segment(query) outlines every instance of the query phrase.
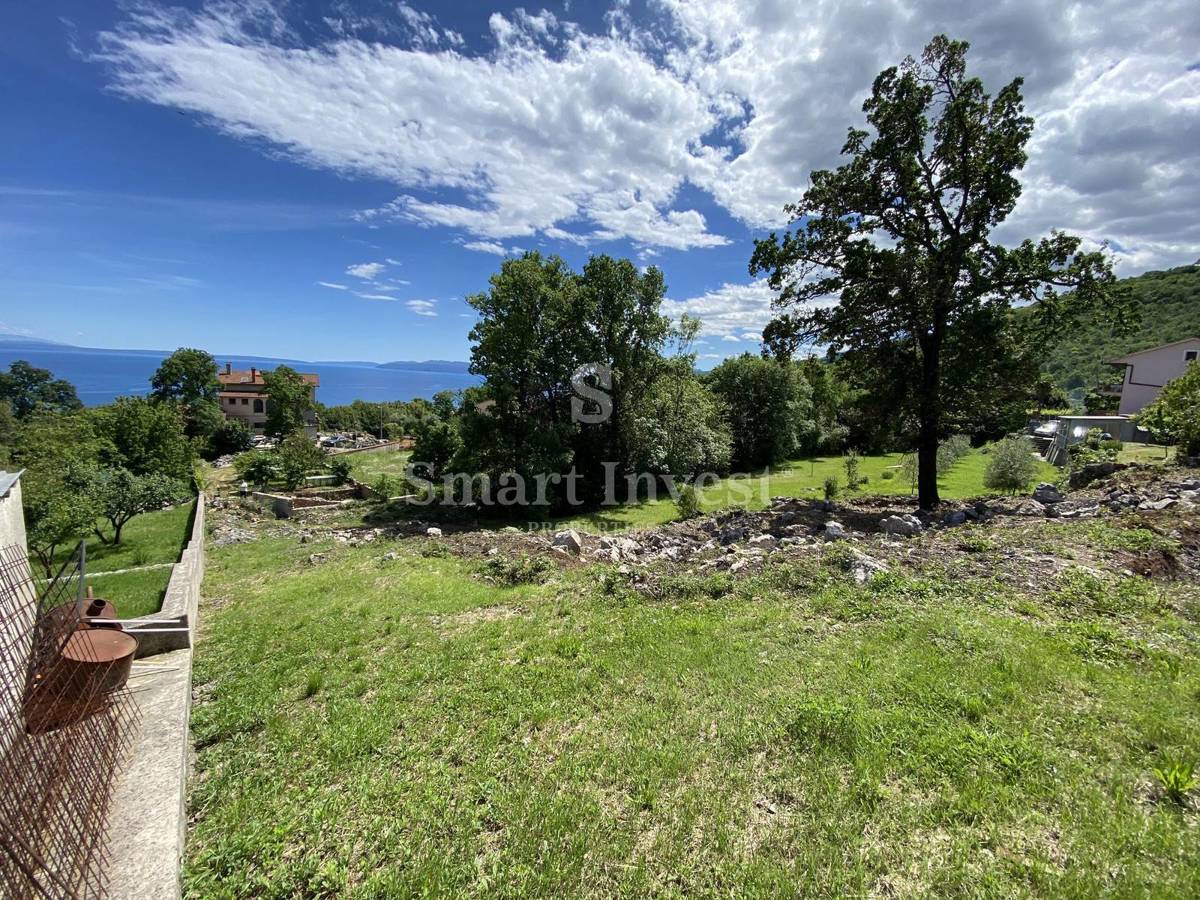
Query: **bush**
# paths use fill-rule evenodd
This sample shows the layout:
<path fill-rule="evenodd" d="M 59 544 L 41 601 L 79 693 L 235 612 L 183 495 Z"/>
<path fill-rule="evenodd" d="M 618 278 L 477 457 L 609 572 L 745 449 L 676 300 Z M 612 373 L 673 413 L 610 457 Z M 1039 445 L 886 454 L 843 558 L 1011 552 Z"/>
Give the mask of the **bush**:
<path fill-rule="evenodd" d="M 254 450 L 238 454 L 233 461 L 233 466 L 239 478 L 255 486 L 265 486 L 279 476 L 279 466 L 277 457 L 272 453 L 261 450 Z"/>
<path fill-rule="evenodd" d="M 893 480 L 895 477 L 895 471 L 891 469 L 887 469 L 882 472 L 880 476 L 882 480 Z"/>
<path fill-rule="evenodd" d="M 857 488 L 860 483 L 860 460 L 859 455 L 855 450 L 851 449 L 844 454 L 843 464 L 846 474 L 846 484 L 848 490 L 853 491 Z"/>
<path fill-rule="evenodd" d="M 351 479 L 352 471 L 352 466 L 349 460 L 344 456 L 334 456 L 329 461 L 328 466 L 330 474 L 334 476 L 339 485 L 345 484 Z"/>
<path fill-rule="evenodd" d="M 685 484 L 679 494 L 676 503 L 678 518 L 682 520 L 693 518 L 700 514 L 700 506 L 698 494 L 693 484 Z"/>
<path fill-rule="evenodd" d="M 248 428 L 241 422 L 234 420 L 225 420 L 214 430 L 209 438 L 210 453 L 215 457 L 241 453 L 250 450 L 252 446 L 252 435 Z"/>
<path fill-rule="evenodd" d="M 826 500 L 833 500 L 837 498 L 840 489 L 838 479 L 834 476 L 829 476 L 824 481 L 824 495 Z"/>
<path fill-rule="evenodd" d="M 308 474 L 322 467 L 325 460 L 325 453 L 303 430 L 297 430 L 287 436 L 279 446 L 278 453 L 280 472 L 285 484 L 290 490 L 301 485 Z"/>
<path fill-rule="evenodd" d="M 994 446 L 985 471 L 984 483 L 987 487 L 1015 494 L 1027 489 L 1036 476 L 1037 468 L 1030 443 L 1023 437 L 1009 437 Z"/>

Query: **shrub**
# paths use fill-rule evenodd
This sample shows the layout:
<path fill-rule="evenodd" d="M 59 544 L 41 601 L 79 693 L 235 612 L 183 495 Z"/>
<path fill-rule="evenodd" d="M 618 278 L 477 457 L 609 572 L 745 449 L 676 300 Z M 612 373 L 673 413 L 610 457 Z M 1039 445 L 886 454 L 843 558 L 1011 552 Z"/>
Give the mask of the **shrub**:
<path fill-rule="evenodd" d="M 851 449 L 844 454 L 843 464 L 846 474 L 846 481 L 847 489 L 851 491 L 855 490 L 858 486 L 860 482 L 860 459 L 859 455 L 855 450 Z"/>
<path fill-rule="evenodd" d="M 676 506 L 679 519 L 689 519 L 700 515 L 700 506 L 698 494 L 693 484 L 685 484 L 676 501 Z"/>
<path fill-rule="evenodd" d="M 300 486 L 309 473 L 322 467 L 325 460 L 325 452 L 300 429 L 287 436 L 279 446 L 278 453 L 280 472 L 286 486 L 290 489 Z"/>
<path fill-rule="evenodd" d="M 939 444 L 937 455 L 937 472 L 940 477 L 947 472 L 970 450 L 970 443 L 968 438 L 963 435 L 954 435 Z"/>
<path fill-rule="evenodd" d="M 984 485 L 990 488 L 1007 491 L 1014 494 L 1027 489 L 1036 476 L 1037 469 L 1031 446 L 1024 437 L 1009 437 L 995 445 L 989 459 L 984 476 Z"/>
<path fill-rule="evenodd" d="M 839 484 L 838 479 L 834 476 L 827 476 L 824 481 L 824 495 L 826 500 L 835 500 L 839 493 Z"/>
<path fill-rule="evenodd" d="M 556 568 L 553 562 L 542 556 L 530 557 L 522 554 L 514 559 L 499 555 L 488 558 L 483 567 L 484 573 L 500 584 L 511 586 L 540 583 L 544 582 Z"/>
<path fill-rule="evenodd" d="M 887 469 L 882 472 L 880 476 L 882 480 L 893 480 L 895 477 L 895 471 L 891 469 Z"/>
<path fill-rule="evenodd" d="M 253 450 L 237 455 L 233 461 L 233 466 L 239 478 L 255 486 L 266 486 L 279 475 L 279 469 L 278 460 L 275 454 L 261 450 Z"/>
<path fill-rule="evenodd" d="M 337 484 L 341 485 L 345 484 L 350 480 L 352 472 L 352 466 L 349 460 L 344 456 L 334 456 L 329 461 L 328 467 L 331 475 L 335 477 Z"/>

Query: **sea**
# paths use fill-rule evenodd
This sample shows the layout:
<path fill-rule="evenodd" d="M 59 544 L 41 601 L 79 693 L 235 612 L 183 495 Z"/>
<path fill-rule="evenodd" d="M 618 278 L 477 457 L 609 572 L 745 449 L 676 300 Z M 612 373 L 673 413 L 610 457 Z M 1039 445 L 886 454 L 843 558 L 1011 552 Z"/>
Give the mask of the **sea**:
<path fill-rule="evenodd" d="M 319 362 L 213 354 L 220 367 L 230 362 L 234 369 L 272 369 L 281 364 L 321 376 L 316 399 L 328 406 L 347 404 L 355 400 L 374 402 L 430 398 L 441 390 L 458 390 L 479 384 L 482 379 L 467 372 L 467 363 L 432 362 L 425 364 L 418 362 L 392 363 L 381 365 L 368 362 Z M 105 405 L 119 396 L 148 394 L 150 377 L 170 352 L 84 348 L 37 343 L 0 342 L 0 368 L 7 370 L 12 361 L 22 359 L 72 383 L 85 406 Z"/>

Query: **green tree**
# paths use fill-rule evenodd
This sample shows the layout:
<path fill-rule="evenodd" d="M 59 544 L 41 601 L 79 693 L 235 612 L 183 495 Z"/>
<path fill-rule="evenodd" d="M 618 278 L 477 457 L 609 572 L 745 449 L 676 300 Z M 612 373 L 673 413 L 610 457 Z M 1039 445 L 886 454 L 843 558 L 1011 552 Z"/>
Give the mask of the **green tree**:
<path fill-rule="evenodd" d="M 1022 437 L 1010 437 L 993 445 L 984 475 L 984 483 L 986 487 L 1014 494 L 1026 490 L 1037 475 L 1037 466 L 1029 441 Z"/>
<path fill-rule="evenodd" d="M 238 454 L 233 461 L 233 467 L 239 478 L 255 486 L 264 487 L 270 484 L 280 473 L 278 454 L 264 450 L 251 450 Z"/>
<path fill-rule="evenodd" d="M 572 459 L 572 440 L 576 431 L 570 417 L 571 376 L 581 361 L 577 350 L 578 336 L 583 327 L 576 278 L 561 259 L 530 252 L 520 258 L 506 260 L 490 281 L 489 291 L 466 298 L 479 317 L 469 336 L 472 340 L 471 371 L 486 378 L 483 389 L 464 392 L 462 432 L 465 468 L 497 478 L 502 473 L 515 472 L 527 481 L 539 474 L 565 472 Z"/>
<path fill-rule="evenodd" d="M 265 430 L 267 434 L 277 437 L 283 437 L 305 427 L 308 415 L 315 410 L 312 388 L 297 371 L 284 364 L 271 371 L 262 372 L 265 391 L 268 397 Z"/>
<path fill-rule="evenodd" d="M 732 441 L 724 420 L 723 407 L 717 397 L 691 372 L 690 364 L 669 367 L 655 379 L 639 404 L 629 439 L 633 465 L 639 471 L 689 478 L 704 472 L 722 473 L 728 471 L 732 452 Z"/>
<path fill-rule="evenodd" d="M 322 468 L 325 464 L 327 454 L 302 430 L 297 430 L 288 435 L 280 444 L 278 450 L 279 469 L 285 484 L 290 490 L 302 485 L 307 475 Z"/>
<path fill-rule="evenodd" d="M 458 429 L 458 423 L 453 419 L 446 421 L 431 417 L 421 420 L 416 429 L 416 439 L 411 458 L 416 463 L 423 463 L 427 468 L 426 473 L 429 478 L 439 478 L 448 471 L 452 462 L 462 449 L 462 443 Z"/>
<path fill-rule="evenodd" d="M 101 463 L 114 468 L 125 468 L 136 475 L 158 474 L 184 483 L 190 479 L 195 459 L 194 447 L 185 434 L 182 414 L 176 406 L 154 402 L 142 397 L 120 397 L 113 404 L 95 410 L 96 431 L 106 442 L 99 455 Z"/>
<path fill-rule="evenodd" d="M 0 401 L 7 401 L 14 416 L 20 420 L 26 420 L 38 413 L 51 412 L 67 412 L 80 409 L 82 405 L 72 384 L 64 379 L 55 379 L 49 370 L 38 368 L 23 360 L 17 360 L 11 363 L 7 373 L 0 372 Z"/>
<path fill-rule="evenodd" d="M 1025 114 L 1019 77 L 992 96 L 965 70 L 968 45 L 939 35 L 927 45 L 920 61 L 910 59 L 879 74 L 863 107 L 870 130 L 850 129 L 843 151 L 851 160 L 834 171 L 814 171 L 810 188 L 788 211 L 798 225 L 795 231 L 757 241 L 750 265 L 751 274 L 767 272 L 780 314 L 763 334 L 772 352 L 786 357 L 805 341 L 826 343 L 849 358 L 868 382 L 895 396 L 893 415 L 911 414 L 917 427 L 919 502 L 925 509 L 938 505 L 937 446 L 952 421 L 994 390 L 1003 388 L 1010 348 L 1035 330 L 1042 341 L 1064 330 L 1088 310 L 1122 325 L 1128 307 L 1109 289 L 1114 277 L 1102 252 L 1080 252 L 1081 239 L 1061 233 L 1010 248 L 989 241 L 990 232 L 1010 215 L 1021 192 L 1015 173 L 1023 167 L 1034 120 Z M 1016 302 L 1034 308 L 1019 322 L 1010 309 Z M 839 297 L 837 305 L 807 305 L 830 295 Z"/>
<path fill-rule="evenodd" d="M 212 437 L 226 420 L 219 406 L 220 384 L 217 377 L 218 367 L 213 357 L 205 351 L 191 348 L 180 348 L 164 360 L 151 378 L 151 398 L 160 402 L 177 404 L 185 422 L 185 432 L 189 437 L 198 439 L 211 449 Z"/>
<path fill-rule="evenodd" d="M 87 492 L 93 503 L 97 515 L 106 520 L 114 531 L 111 540 L 105 536 L 101 528 L 95 528 L 94 532 L 101 541 L 115 545 L 120 545 L 123 527 L 132 519 L 143 513 L 162 508 L 167 504 L 177 502 L 185 498 L 188 492 L 181 482 L 160 474 L 135 474 L 124 468 L 101 468 L 93 471 L 87 486 Z"/>
<path fill-rule="evenodd" d="M 27 472 L 22 481 L 22 496 L 28 548 L 40 563 L 47 579 L 54 576 L 55 554 L 80 540 L 92 530 L 96 520 L 97 510 L 87 492 L 81 489 L 81 483 L 68 472 Z"/>
<path fill-rule="evenodd" d="M 723 361 L 707 375 L 706 383 L 723 403 L 732 444 L 733 466 L 753 468 L 774 464 L 790 458 L 806 436 L 816 430 L 811 415 L 810 389 L 795 363 L 746 354 Z"/>
<path fill-rule="evenodd" d="M 1200 456 L 1200 363 L 1192 362 L 1182 376 L 1169 382 L 1162 390 L 1157 398 L 1137 415 L 1136 420 L 1139 425 L 1149 430 L 1158 440 L 1178 446 L 1185 456 Z"/>
<path fill-rule="evenodd" d="M 226 419 L 209 435 L 209 446 L 214 457 L 240 453 L 250 449 L 252 445 L 252 435 L 249 429 L 241 421 Z"/>

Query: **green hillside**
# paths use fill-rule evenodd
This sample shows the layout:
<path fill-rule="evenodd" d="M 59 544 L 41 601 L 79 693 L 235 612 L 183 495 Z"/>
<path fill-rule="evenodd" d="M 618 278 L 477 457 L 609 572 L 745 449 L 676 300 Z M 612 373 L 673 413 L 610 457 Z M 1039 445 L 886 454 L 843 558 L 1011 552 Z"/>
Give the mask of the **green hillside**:
<path fill-rule="evenodd" d="M 1099 325 L 1086 325 L 1076 330 L 1051 351 L 1043 362 L 1043 369 L 1053 376 L 1058 384 L 1077 396 L 1095 383 L 1115 380 L 1116 370 L 1104 364 L 1107 359 L 1177 340 L 1200 335 L 1200 262 L 1163 271 L 1152 271 L 1122 281 L 1131 287 L 1141 308 L 1141 321 L 1132 334 L 1116 338 L 1109 329 Z"/>

